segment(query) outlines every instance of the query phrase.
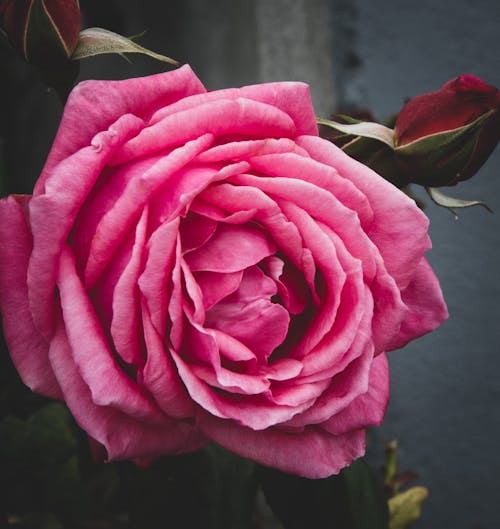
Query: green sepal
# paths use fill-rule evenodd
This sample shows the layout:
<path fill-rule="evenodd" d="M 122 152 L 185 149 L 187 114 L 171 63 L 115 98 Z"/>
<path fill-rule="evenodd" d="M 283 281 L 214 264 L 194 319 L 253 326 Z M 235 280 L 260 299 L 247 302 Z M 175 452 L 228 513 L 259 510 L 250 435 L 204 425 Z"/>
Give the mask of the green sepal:
<path fill-rule="evenodd" d="M 446 208 L 454 215 L 457 220 L 458 216 L 454 209 L 463 208 L 476 206 L 480 206 L 484 208 L 491 213 L 493 213 L 492 209 L 485 203 L 481 201 L 475 200 L 465 200 L 452 197 L 445 194 L 437 188 L 431 187 L 426 187 L 426 190 L 429 196 L 436 204 Z"/>
<path fill-rule="evenodd" d="M 479 136 L 485 121 L 489 119 L 493 111 L 489 111 L 481 116 L 471 123 L 453 130 L 428 135 L 401 146 L 394 147 L 395 158 L 401 170 L 409 180 L 422 185 L 440 186 L 445 185 L 452 185 L 461 180 L 461 173 L 466 167 L 471 158 Z"/>
<path fill-rule="evenodd" d="M 344 134 L 373 139 L 383 143 L 392 149 L 394 146 L 394 130 L 389 128 L 384 125 L 374 122 L 361 121 L 351 122 L 346 124 L 318 117 L 317 120 L 318 125 L 323 125 Z"/>
<path fill-rule="evenodd" d="M 86 29 L 80 32 L 77 46 L 71 58 L 74 60 L 78 60 L 104 54 L 116 54 L 121 55 L 127 53 L 137 53 L 146 55 L 154 59 L 174 65 L 178 66 L 179 62 L 173 59 L 149 50 L 141 46 L 132 40 L 123 36 L 105 29 L 96 27 Z"/>

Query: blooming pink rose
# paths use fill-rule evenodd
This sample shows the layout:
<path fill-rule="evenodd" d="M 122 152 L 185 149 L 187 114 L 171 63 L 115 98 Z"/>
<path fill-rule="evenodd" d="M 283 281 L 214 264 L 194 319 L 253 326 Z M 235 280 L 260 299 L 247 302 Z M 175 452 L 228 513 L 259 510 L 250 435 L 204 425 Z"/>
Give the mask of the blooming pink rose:
<path fill-rule="evenodd" d="M 288 472 L 316 478 L 336 473 L 364 452 L 365 427 L 381 423 L 388 399 L 388 368 L 385 353 L 435 328 L 448 316 L 439 285 L 423 254 L 430 246 L 427 219 L 405 194 L 319 136 L 307 86 L 300 83 L 277 83 L 208 92 L 187 66 L 173 72 L 120 82 L 90 81 L 78 85 L 71 94 L 52 150 L 32 196 L 12 196 L 0 202 L 0 293 L 4 327 L 12 358 L 24 382 L 36 392 L 64 400 L 82 428 L 106 448 L 109 460 L 173 454 L 193 450 L 211 440 L 243 456 Z"/>

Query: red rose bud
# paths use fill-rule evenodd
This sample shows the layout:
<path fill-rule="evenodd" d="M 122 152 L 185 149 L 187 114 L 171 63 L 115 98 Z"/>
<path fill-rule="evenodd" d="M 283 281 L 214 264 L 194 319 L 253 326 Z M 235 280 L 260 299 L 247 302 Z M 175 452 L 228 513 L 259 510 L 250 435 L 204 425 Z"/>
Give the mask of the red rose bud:
<path fill-rule="evenodd" d="M 81 18 L 78 0 L 4 0 L 0 7 L 0 12 L 3 16 L 3 27 L 13 46 L 22 54 L 26 61 L 44 65 L 62 59 L 70 58 L 77 44 L 80 27 Z"/>
<path fill-rule="evenodd" d="M 454 185 L 473 176 L 484 163 L 499 142 L 500 136 L 500 91 L 494 87 L 471 75 L 461 75 L 445 84 L 439 91 L 427 93 L 413 98 L 402 109 L 395 123 L 395 153 L 399 170 L 407 181 L 429 186 Z"/>

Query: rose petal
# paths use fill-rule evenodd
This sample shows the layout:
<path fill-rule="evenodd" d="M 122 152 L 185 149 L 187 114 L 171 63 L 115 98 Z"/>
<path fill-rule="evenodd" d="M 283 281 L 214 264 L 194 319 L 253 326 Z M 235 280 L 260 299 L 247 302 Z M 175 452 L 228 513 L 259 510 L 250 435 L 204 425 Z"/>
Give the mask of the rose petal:
<path fill-rule="evenodd" d="M 343 434 L 361 428 L 365 428 L 380 425 L 383 420 L 388 403 L 389 397 L 389 368 L 386 355 L 382 353 L 374 359 L 371 365 L 369 377 L 369 384 L 367 392 L 362 394 L 355 399 L 344 409 L 321 424 L 321 427 L 330 433 L 336 435 Z"/>
<path fill-rule="evenodd" d="M 195 272 L 194 276 L 202 292 L 203 300 L 206 311 L 207 310 L 227 296 L 237 290 L 241 282 L 243 275 L 243 270 L 230 273 L 223 273 L 203 271 Z"/>
<path fill-rule="evenodd" d="M 72 351 L 72 355 L 84 381 L 88 385 L 92 395 L 92 400 L 99 406 L 111 406 L 137 419 L 154 424 L 161 424 L 164 417 L 155 405 L 140 389 L 135 382 L 124 373 L 117 364 L 95 315 L 94 311 L 75 269 L 74 258 L 69 250 L 65 249 L 61 255 L 57 281 L 61 300 L 62 313 L 68 338 Z"/>
<path fill-rule="evenodd" d="M 29 205 L 30 215 L 30 224 L 33 235 L 33 248 L 28 268 L 28 284 L 30 305 L 35 325 L 46 338 L 50 339 L 52 331 L 52 312 L 46 309 L 52 303 L 59 256 L 80 208 L 97 180 L 112 152 L 129 137 L 135 134 L 143 122 L 134 116 L 126 115 L 120 118 L 107 130 L 95 137 L 93 145 L 84 148 L 65 159 L 52 170 L 45 183 L 45 193 L 34 196 Z"/>
<path fill-rule="evenodd" d="M 96 404 L 88 387 L 82 378 L 72 356 L 72 349 L 64 331 L 64 327 L 61 322 L 57 327 L 49 351 L 50 361 L 63 392 L 65 401 L 79 425 L 91 436 L 105 446 L 109 460 L 128 459 L 150 455 L 155 456 L 161 453 L 177 454 L 191 451 L 203 446 L 207 441 L 191 425 L 164 417 L 162 423 L 156 426 L 142 422 L 111 406 Z"/>
<path fill-rule="evenodd" d="M 12 360 L 24 383 L 34 391 L 53 398 L 61 398 L 61 392 L 48 360 L 48 344 L 35 327 L 29 305 L 27 283 L 26 283 L 28 263 L 32 247 L 32 239 L 23 211 L 31 197 L 11 196 L 0 201 L 0 252 L 2 256 L 0 260 L 0 303 L 4 333 Z"/>
<path fill-rule="evenodd" d="M 152 323 L 149 312 L 143 306 L 142 317 L 147 356 L 145 364 L 141 372 L 142 376 L 142 384 L 151 394 L 159 406 L 169 417 L 184 418 L 192 416 L 194 412 L 194 405 L 180 379 L 170 356 L 169 350 Z"/>
<path fill-rule="evenodd" d="M 254 225 L 238 226 L 240 225 L 219 224 L 216 232 L 205 245 L 189 253 L 184 258 L 193 272 L 200 271 L 225 272 L 229 273 L 239 271 L 257 263 L 266 257 L 274 253 L 276 249 L 274 245 L 260 228 Z"/>
<path fill-rule="evenodd" d="M 191 109 L 183 110 L 167 116 L 143 130 L 120 149 L 113 157 L 112 164 L 118 165 L 141 156 L 147 155 L 171 147 L 178 146 L 207 134 L 216 136 L 233 135 L 255 138 L 268 137 L 295 137 L 296 129 L 292 119 L 277 107 L 254 100 L 239 97 L 235 99 L 218 99 L 209 103 L 202 103 Z"/>
<path fill-rule="evenodd" d="M 275 428 L 257 431 L 238 425 L 233 422 L 217 418 L 200 410 L 197 419 L 197 426 L 208 437 L 225 448 L 235 453 L 264 465 L 273 467 L 286 472 L 313 479 L 324 478 L 336 473 L 365 453 L 365 434 L 363 429 L 337 436 L 330 434 L 320 428 L 312 427 L 299 434 L 288 433 Z"/>
<path fill-rule="evenodd" d="M 113 314 L 110 329 L 111 334 L 116 351 L 126 363 L 138 365 L 142 363 L 141 348 L 141 324 L 139 300 L 139 292 L 137 284 L 142 268 L 148 216 L 148 210 L 146 206 L 137 225 L 134 244 L 131 257 L 119 279 L 114 290 L 112 310 Z"/>
<path fill-rule="evenodd" d="M 57 135 L 41 176 L 36 185 L 35 194 L 43 193 L 44 182 L 57 164 L 79 150 L 89 145 L 92 138 L 99 132 L 106 129 L 123 115 L 130 114 L 141 117 L 146 117 L 159 107 L 163 107 L 192 94 L 205 92 L 205 88 L 187 64 L 177 70 L 147 77 L 129 79 L 121 81 L 85 81 L 78 84 L 69 96 Z"/>
<path fill-rule="evenodd" d="M 177 218 L 169 222 L 162 224 L 151 236 L 146 246 L 147 255 L 144 270 L 138 281 L 139 287 L 144 298 L 144 303 L 150 315 L 152 324 L 162 338 L 165 334 L 165 328 L 167 316 L 167 300 L 171 298 L 171 289 L 169 282 L 174 266 L 178 259 L 177 253 L 180 246 L 178 239 L 179 218 Z"/>
<path fill-rule="evenodd" d="M 435 275 L 426 259 L 422 258 L 421 262 L 417 268 L 415 276 L 406 289 L 402 293 L 403 302 L 408 306 L 409 310 L 408 315 L 402 324 L 397 337 L 388 345 L 387 349 L 391 350 L 403 347 L 406 343 L 427 333 L 432 331 L 436 328 L 448 318 L 448 312 L 439 283 Z"/>
<path fill-rule="evenodd" d="M 261 140 L 252 140 L 236 141 L 225 143 L 212 147 L 198 156 L 197 161 L 204 163 L 211 163 L 225 161 L 234 161 L 247 160 L 252 157 L 267 154 L 272 154 L 288 152 L 297 152 L 304 156 L 308 156 L 307 152 L 296 145 L 293 140 L 286 138 L 274 139 L 273 137 Z"/>
<path fill-rule="evenodd" d="M 206 217 L 190 212 L 186 218 L 182 219 L 180 226 L 180 231 L 182 248 L 183 254 L 198 248 L 208 241 L 208 239 L 214 234 L 218 223 Z"/>
<path fill-rule="evenodd" d="M 365 165 L 355 161 L 332 143 L 320 138 L 308 137 L 297 138 L 297 143 L 309 152 L 314 159 L 336 168 L 340 175 L 352 181 L 356 187 L 366 195 L 372 208 L 374 217 L 370 225 L 365 227 L 366 233 L 375 244 L 383 257 L 386 268 L 401 289 L 405 288 L 411 280 L 424 252 L 430 248 L 430 242 L 427 232 L 429 220 L 413 201 L 392 184 L 382 178 Z"/>
<path fill-rule="evenodd" d="M 334 196 L 346 207 L 356 212 L 363 226 L 368 225 L 373 221 L 373 213 L 371 205 L 364 194 L 349 180 L 341 176 L 334 167 L 319 162 L 310 158 L 305 157 L 293 152 L 264 155 L 255 155 L 248 160 L 253 167 L 266 175 L 278 177 L 285 177 L 308 182 L 329 192 Z"/>
<path fill-rule="evenodd" d="M 255 353 L 258 359 L 264 360 L 282 343 L 287 334 L 290 317 L 285 308 L 280 305 L 271 303 L 270 299 L 277 291 L 276 284 L 257 267 L 253 266 L 244 271 L 243 277 L 238 289 L 233 293 L 207 311 L 205 325 L 212 328 L 218 329 L 242 342 L 246 346 Z"/>
<path fill-rule="evenodd" d="M 213 138 L 208 135 L 199 138 L 174 151 L 167 157 L 162 158 L 145 173 L 129 182 L 126 188 L 112 208 L 102 217 L 92 241 L 88 259 L 85 270 L 85 283 L 87 288 L 91 288 L 105 268 L 129 227 L 138 218 L 143 207 L 154 193 L 171 179 L 198 153 L 212 143 Z M 174 194 L 179 191 L 176 186 L 172 186 L 172 193 L 168 203 L 173 210 L 183 207 Z"/>
<path fill-rule="evenodd" d="M 300 82 L 281 82 L 279 83 L 269 83 L 247 86 L 240 88 L 231 88 L 209 92 L 184 98 L 176 103 L 161 108 L 151 119 L 151 123 L 155 123 L 174 113 L 180 112 L 187 109 L 196 108 L 200 105 L 207 103 L 212 104 L 218 100 L 223 99 L 235 100 L 242 97 L 247 99 L 265 103 L 279 109 L 292 118 L 297 135 L 306 134 L 318 135 L 318 130 L 308 85 Z"/>

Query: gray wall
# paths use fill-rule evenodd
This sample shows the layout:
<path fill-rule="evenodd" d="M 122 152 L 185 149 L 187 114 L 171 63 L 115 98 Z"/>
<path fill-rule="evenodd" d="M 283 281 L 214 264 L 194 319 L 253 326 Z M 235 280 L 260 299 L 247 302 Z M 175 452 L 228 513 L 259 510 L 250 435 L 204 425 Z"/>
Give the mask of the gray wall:
<path fill-rule="evenodd" d="M 448 191 L 463 198 L 483 198 L 497 212 L 492 216 L 480 208 L 463 211 L 457 222 L 444 210 L 430 206 L 427 211 L 431 221 L 431 233 L 434 247 L 429 257 L 440 279 L 450 311 L 450 320 L 436 332 L 391 355 L 392 391 L 391 402 L 384 426 L 377 433 L 377 439 L 397 437 L 400 442 L 403 465 L 420 473 L 422 484 L 429 486 L 431 494 L 424 508 L 422 521 L 416 527 L 430 529 L 499 528 L 500 468 L 499 444 L 500 430 L 500 385 L 497 374 L 500 369 L 500 285 L 498 267 L 500 260 L 500 153 L 499 149 L 475 178 Z M 495 85 L 500 86 L 500 3 L 490 0 L 443 2 L 427 0 L 405 3 L 389 0 L 382 3 L 358 0 L 351 21 L 355 29 L 353 44 L 360 61 L 357 67 L 348 69 L 342 95 L 346 102 L 367 105 L 380 117 L 389 113 L 406 98 L 434 89 L 459 73 L 473 73 Z"/>
<path fill-rule="evenodd" d="M 191 64 L 209 89 L 272 80 L 298 79 L 311 83 L 317 113 L 327 115 L 337 104 L 370 107 L 379 119 L 397 110 L 406 98 L 440 87 L 446 80 L 464 72 L 476 74 L 493 84 L 500 85 L 500 5 L 497 0 L 458 0 L 438 3 L 425 0 L 414 2 L 355 0 L 174 0 L 164 2 L 121 0 L 117 1 L 81 0 L 88 13 L 86 25 L 99 25 L 131 35 L 148 30 L 142 44 Z M 417 472 L 431 493 L 416 529 L 493 529 L 500 526 L 498 511 L 500 463 L 498 452 L 500 387 L 500 331 L 499 318 L 500 282 L 498 277 L 500 214 L 491 215 L 481 209 L 466 210 L 456 222 L 447 211 L 428 205 L 434 248 L 429 257 L 441 281 L 452 317 L 440 330 L 391 355 L 392 397 L 385 424 L 374 433 L 371 449 L 376 460 L 383 441 L 398 437 L 403 467 Z M 30 131 L 22 136 L 13 134 L 6 151 L 8 169 L 20 179 L 10 184 L 10 191 L 29 191 L 45 156 L 57 124 L 57 103 L 53 96 L 29 85 L 14 90 L 22 100 L 24 112 L 19 131 Z M 500 211 L 500 152 L 496 153 L 476 178 L 449 191 L 461 197 L 483 198 L 496 210 Z M 161 71 L 162 65 L 138 56 L 131 66 L 118 57 L 106 57 L 87 62 L 82 69 L 82 78 L 119 78 Z M 31 156 L 25 154 L 29 144 Z"/>

